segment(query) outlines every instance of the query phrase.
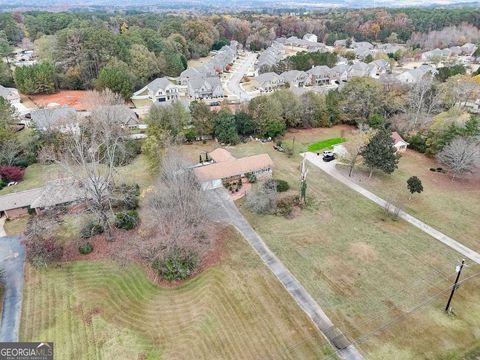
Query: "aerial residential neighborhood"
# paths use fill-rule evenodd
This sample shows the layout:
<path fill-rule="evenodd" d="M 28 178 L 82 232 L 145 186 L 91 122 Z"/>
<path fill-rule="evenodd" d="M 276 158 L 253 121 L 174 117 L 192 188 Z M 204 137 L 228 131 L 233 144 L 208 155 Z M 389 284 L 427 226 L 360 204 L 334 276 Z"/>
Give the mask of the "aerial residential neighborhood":
<path fill-rule="evenodd" d="M 88 359 L 154 360 L 161 359 L 479 360 L 480 352 L 480 9 L 478 4 L 449 0 L 400 3 L 355 1 L 319 2 L 252 1 L 219 3 L 210 1 L 116 2 L 31 1 L 0 3 L 0 358 L 13 360 Z"/>

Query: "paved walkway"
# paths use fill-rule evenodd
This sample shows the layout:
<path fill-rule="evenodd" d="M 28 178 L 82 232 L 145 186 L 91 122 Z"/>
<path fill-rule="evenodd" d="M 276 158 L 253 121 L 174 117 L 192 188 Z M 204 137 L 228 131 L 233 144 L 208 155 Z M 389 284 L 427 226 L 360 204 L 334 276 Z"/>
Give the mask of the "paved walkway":
<path fill-rule="evenodd" d="M 311 296 L 294 276 L 272 252 L 254 230 L 243 216 L 230 198 L 227 192 L 223 189 L 211 190 L 209 196 L 212 202 L 217 219 L 233 225 L 239 230 L 269 268 L 303 310 L 304 312 L 308 314 L 316 326 L 329 341 L 332 345 L 340 343 L 345 338 L 338 329 L 336 329 L 331 321 Z M 342 359 L 349 360 L 359 360 L 364 358 L 353 345 L 349 345 L 346 349 L 336 349 L 338 354 Z"/>
<path fill-rule="evenodd" d="M 20 242 L 20 237 L 0 237 L 0 265 L 5 271 L 5 289 L 3 307 L 0 330 L 0 342 L 13 342 L 18 341 L 18 336 L 20 321 L 23 285 L 23 275 L 25 254 L 23 245 Z"/>
<path fill-rule="evenodd" d="M 398 208 L 399 211 L 398 216 L 402 219 L 408 222 L 434 238 L 478 264 L 480 264 L 480 254 L 467 247 L 455 240 L 428 225 Z M 313 153 L 306 153 L 307 160 L 350 188 L 361 194 L 382 207 L 386 206 L 387 202 L 354 182 L 339 172 L 335 167 L 336 161 L 324 162 L 321 157 Z"/>

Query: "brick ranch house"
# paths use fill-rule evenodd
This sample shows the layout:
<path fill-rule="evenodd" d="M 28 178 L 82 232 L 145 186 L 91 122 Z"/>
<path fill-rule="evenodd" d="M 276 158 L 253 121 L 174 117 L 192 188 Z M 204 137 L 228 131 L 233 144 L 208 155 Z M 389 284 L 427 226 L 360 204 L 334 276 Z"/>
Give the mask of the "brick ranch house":
<path fill-rule="evenodd" d="M 258 179 L 266 179 L 272 177 L 273 162 L 268 154 L 260 154 L 236 159 L 231 153 L 224 149 L 219 148 L 207 154 L 211 160 L 211 162 L 197 165 L 193 170 L 196 176 L 201 183 L 202 189 L 207 190 L 222 187 L 225 181 L 241 179 L 246 177 L 246 174 L 251 173 L 255 174 Z"/>
<path fill-rule="evenodd" d="M 28 214 L 29 208 L 39 213 L 44 209 L 52 208 L 57 205 L 77 203 L 85 198 L 85 192 L 81 185 L 78 184 L 70 178 L 64 178 L 50 181 L 43 187 L 22 191 L 0 196 L 0 217 L 4 216 L 8 219 L 14 219 Z"/>

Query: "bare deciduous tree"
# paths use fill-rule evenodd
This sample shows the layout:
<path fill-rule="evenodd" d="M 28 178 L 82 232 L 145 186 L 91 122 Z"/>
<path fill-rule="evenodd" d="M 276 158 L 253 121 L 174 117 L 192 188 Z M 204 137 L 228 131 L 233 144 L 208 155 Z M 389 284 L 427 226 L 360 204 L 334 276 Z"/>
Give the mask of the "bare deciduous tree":
<path fill-rule="evenodd" d="M 90 108 L 94 108 L 99 106 L 120 105 L 124 105 L 125 103 L 123 97 L 119 94 L 113 92 L 107 88 L 101 91 L 92 90 L 88 91 L 84 99 L 85 104 Z"/>
<path fill-rule="evenodd" d="M 480 166 L 480 143 L 478 139 L 474 139 L 460 136 L 453 139 L 450 143 L 445 146 L 441 152 L 437 154 L 437 159 L 448 168 L 452 175 L 453 179 L 458 176 L 471 172 L 475 169 Z"/>
<path fill-rule="evenodd" d="M 352 136 L 350 136 L 349 141 L 344 144 L 344 146 L 347 152 L 344 157 L 348 161 L 349 165 L 349 176 L 351 176 L 359 156 L 375 133 L 374 129 L 368 129 L 364 127 L 359 127 L 361 128 L 353 132 Z"/>
<path fill-rule="evenodd" d="M 0 164 L 12 165 L 15 161 L 22 150 L 21 144 L 14 138 L 4 139 L 0 142 Z"/>
<path fill-rule="evenodd" d="M 207 249 L 210 242 L 203 234 L 205 233 L 205 226 L 209 224 L 210 218 L 209 204 L 205 194 L 187 161 L 179 154 L 178 149 L 171 148 L 167 150 L 161 166 L 161 172 L 153 192 L 149 193 L 147 203 L 147 212 L 145 216 L 145 222 L 154 235 L 149 237 L 147 246 L 148 256 L 151 260 L 159 259 L 175 250 L 182 249 L 192 250 L 201 255 Z"/>
<path fill-rule="evenodd" d="M 412 130 L 418 130 L 418 128 L 427 125 L 425 124 L 430 119 L 433 113 L 440 109 L 441 101 L 440 101 L 442 92 L 433 87 L 433 78 L 428 74 L 420 81 L 416 82 L 408 93 L 407 97 L 406 112 L 409 116 L 409 124 L 405 130 L 409 131 Z"/>
<path fill-rule="evenodd" d="M 68 138 L 62 151 L 56 155 L 56 161 L 60 163 L 69 175 L 83 185 L 85 197 L 91 204 L 90 208 L 100 221 L 109 239 L 112 239 L 111 225 L 112 208 L 111 210 L 112 192 L 115 183 L 116 167 L 118 163 L 118 155 L 124 143 L 124 133 L 122 128 L 116 125 L 116 121 L 109 112 L 97 111 L 78 125 L 77 130 L 67 134 Z"/>
<path fill-rule="evenodd" d="M 246 206 L 252 211 L 259 214 L 272 213 L 276 210 L 277 200 L 277 192 L 275 183 L 273 180 L 258 184 L 257 190 L 247 193 L 246 200 Z"/>

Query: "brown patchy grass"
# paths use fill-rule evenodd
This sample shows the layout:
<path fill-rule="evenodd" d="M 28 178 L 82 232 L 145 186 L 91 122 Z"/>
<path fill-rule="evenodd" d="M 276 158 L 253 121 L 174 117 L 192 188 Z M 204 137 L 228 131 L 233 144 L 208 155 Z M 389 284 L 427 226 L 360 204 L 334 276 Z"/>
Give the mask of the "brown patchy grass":
<path fill-rule="evenodd" d="M 318 169 L 310 166 L 307 192 L 311 202 L 308 208 L 291 220 L 276 216 L 251 214 L 239 201 L 240 209 L 270 247 L 301 282 L 331 318 L 335 324 L 353 340 L 358 340 L 360 349 L 375 359 L 434 359 L 444 355 L 459 356 L 479 342 L 480 334 L 480 306 L 478 288 L 479 281 L 471 281 L 463 286 L 455 299 L 455 317 L 449 317 L 443 311 L 454 272 L 454 267 L 460 255 L 407 223 L 389 219 L 381 208 L 337 182 Z M 274 151 L 271 143 L 252 142 L 234 147 L 230 150 L 237 157 L 267 152 L 274 161 L 274 175 L 288 181 L 293 189 L 298 191 L 299 166 L 301 158 L 297 155 L 290 158 L 285 154 Z M 319 140 L 341 135 L 342 127 L 295 132 L 296 142 L 303 145 Z M 465 278 L 480 271 L 480 267 L 471 265 L 464 274 Z M 416 306 L 432 297 L 431 301 L 415 312 L 410 313 Z M 294 134 L 290 133 L 286 137 L 291 140 Z M 405 316 L 406 320 L 400 321 Z"/>
<path fill-rule="evenodd" d="M 108 261 L 77 261 L 46 269 L 37 269 L 27 266 L 20 334 L 20 341 L 55 341 L 58 358 L 67 359 L 185 359 L 314 359 L 327 355 L 331 351 L 318 331 L 239 234 L 229 229 L 221 262 L 207 269 L 192 279 L 175 288 L 162 288 L 149 281 L 140 267 L 132 265 L 120 266 Z"/>

